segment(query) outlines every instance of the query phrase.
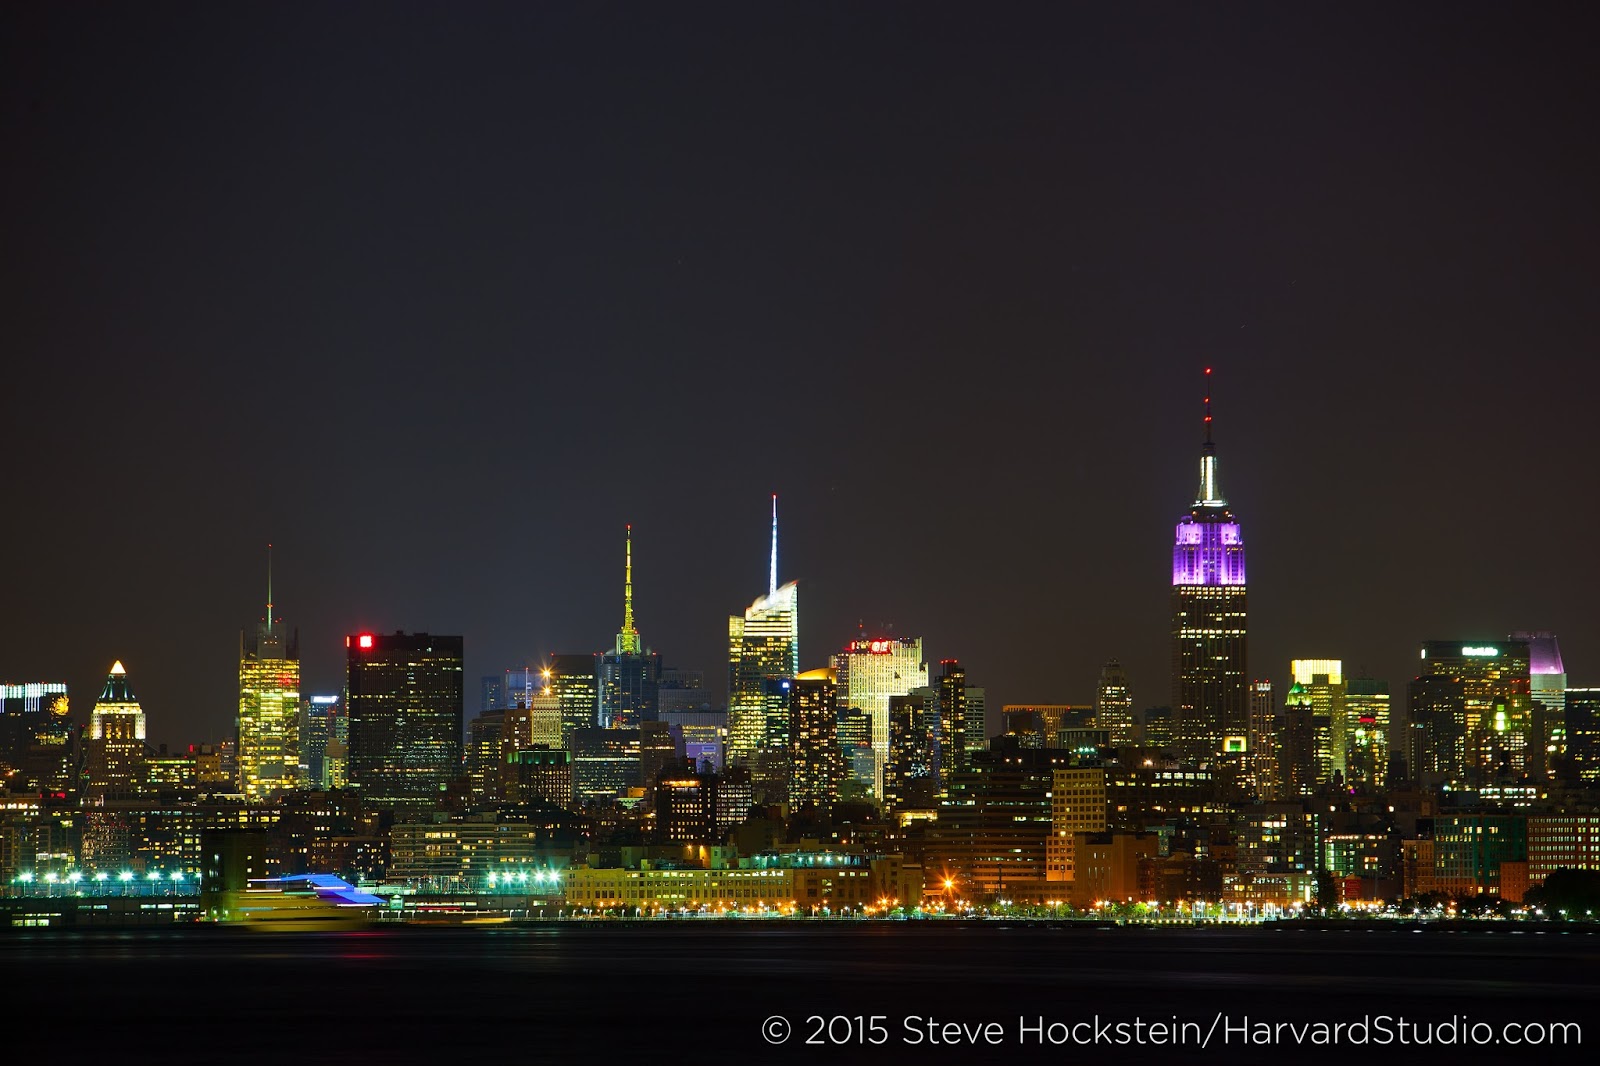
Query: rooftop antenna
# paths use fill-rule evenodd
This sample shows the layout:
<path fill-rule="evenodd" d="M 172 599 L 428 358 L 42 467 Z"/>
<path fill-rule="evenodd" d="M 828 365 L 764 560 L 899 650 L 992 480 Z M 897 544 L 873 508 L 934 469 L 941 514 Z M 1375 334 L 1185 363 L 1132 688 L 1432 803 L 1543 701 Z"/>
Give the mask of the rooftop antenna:
<path fill-rule="evenodd" d="M 769 595 L 775 594 L 777 587 L 777 540 L 778 536 L 777 517 L 777 493 L 772 493 L 772 524 L 769 581 Z"/>
<path fill-rule="evenodd" d="M 272 543 L 267 544 L 268 565 L 267 586 L 266 621 L 269 631 L 273 623 L 272 569 Z"/>
<path fill-rule="evenodd" d="M 1205 443 L 1209 448 L 1212 444 L 1211 386 L 1210 385 L 1212 370 L 1209 366 L 1204 371 L 1204 421 Z"/>

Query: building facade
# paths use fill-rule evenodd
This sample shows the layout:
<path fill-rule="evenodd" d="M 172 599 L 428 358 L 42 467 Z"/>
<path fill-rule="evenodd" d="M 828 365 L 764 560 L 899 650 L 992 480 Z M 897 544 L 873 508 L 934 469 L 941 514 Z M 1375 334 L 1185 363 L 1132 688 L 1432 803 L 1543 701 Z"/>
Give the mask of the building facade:
<path fill-rule="evenodd" d="M 838 680 L 840 708 L 860 708 L 870 716 L 875 763 L 874 794 L 882 798 L 884 769 L 889 755 L 889 701 L 892 696 L 902 696 L 929 685 L 929 670 L 923 655 L 923 638 L 886 638 L 852 641 L 831 658 Z"/>
<path fill-rule="evenodd" d="M 824 813 L 832 809 L 837 800 L 842 768 L 837 737 L 837 679 L 833 670 L 824 668 L 801 673 L 795 678 L 791 691 L 789 732 L 790 762 L 787 783 L 788 801 L 792 810 L 809 805 Z"/>
<path fill-rule="evenodd" d="M 113 664 L 104 688 L 92 711 L 86 741 L 86 800 L 98 804 L 111 800 L 137 797 L 143 792 L 145 783 L 146 717 L 135 695 L 123 664 L 118 661 Z"/>
<path fill-rule="evenodd" d="M 463 637 L 418 633 L 373 634 L 364 632 L 346 637 L 350 783 L 373 806 L 429 805 L 438 802 L 448 783 L 460 775 L 463 726 Z"/>
<path fill-rule="evenodd" d="M 237 722 L 239 790 L 249 801 L 263 801 L 299 786 L 303 778 L 300 748 L 300 668 L 296 634 L 290 633 L 273 611 L 270 568 L 265 619 L 256 626 L 253 641 L 241 633 L 239 664 L 239 708 Z"/>
<path fill-rule="evenodd" d="M 1421 647 L 1421 671 L 1408 690 L 1408 719 L 1416 734 L 1410 756 L 1424 761 L 1422 782 L 1458 790 L 1514 780 L 1544 762 L 1539 756 L 1529 757 L 1536 746 L 1531 688 L 1530 651 L 1527 641 L 1428 641 Z"/>
<path fill-rule="evenodd" d="M 1211 428 L 1209 367 L 1206 372 L 1207 396 L 1199 487 L 1192 508 L 1177 524 L 1172 569 L 1172 686 L 1175 741 L 1182 755 L 1194 761 L 1241 761 L 1248 745 L 1247 668 L 1247 594 L 1245 548 L 1240 526 L 1220 489 Z"/>

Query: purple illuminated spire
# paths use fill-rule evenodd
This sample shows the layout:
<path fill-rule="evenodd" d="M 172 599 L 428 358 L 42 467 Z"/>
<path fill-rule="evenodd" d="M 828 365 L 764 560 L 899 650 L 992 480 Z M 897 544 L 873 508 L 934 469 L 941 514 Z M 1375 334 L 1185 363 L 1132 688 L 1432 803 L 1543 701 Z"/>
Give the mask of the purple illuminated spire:
<path fill-rule="evenodd" d="M 1245 556 L 1240 526 L 1226 506 L 1227 502 L 1220 489 L 1212 431 L 1210 383 L 1211 368 L 1205 368 L 1204 431 L 1199 486 L 1192 511 L 1177 524 L 1173 563 L 1173 586 L 1242 586 L 1246 584 Z"/>

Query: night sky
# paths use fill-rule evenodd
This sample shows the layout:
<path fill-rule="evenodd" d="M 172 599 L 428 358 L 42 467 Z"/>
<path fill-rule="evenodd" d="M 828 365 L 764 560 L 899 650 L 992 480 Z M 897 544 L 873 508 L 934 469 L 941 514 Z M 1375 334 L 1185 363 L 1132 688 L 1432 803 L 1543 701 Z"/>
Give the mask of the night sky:
<path fill-rule="evenodd" d="M 306 692 L 343 684 L 343 635 L 361 628 L 465 634 L 468 716 L 477 710 L 477 677 L 559 652 L 608 648 L 621 621 L 623 525 L 634 523 L 638 627 L 668 664 L 702 669 L 721 698 L 728 618 L 766 590 L 769 493 L 780 493 L 780 579 L 800 579 L 803 669 L 865 628 L 924 637 L 928 658 L 960 657 L 991 702 L 1089 702 L 1101 663 L 1121 657 L 1140 707 L 1169 702 L 1170 544 L 1197 485 L 1202 367 L 1212 365 L 1221 480 L 1249 547 L 1251 673 L 1284 683 L 1290 657 L 1336 656 L 1404 692 L 1422 639 L 1556 631 L 1573 684 L 1600 684 L 1595 415 L 1600 229 L 1593 30 L 1559 6 L 1143 4 L 1099 7 L 896 4 L 144 4 L 7 4 L 0 12 L 0 335 L 4 348 L 4 564 L 0 680 L 67 680 L 84 719 L 113 658 L 125 661 L 159 742 L 215 741 L 234 731 L 239 633 L 264 613 L 266 543 L 275 543 L 277 610 L 300 634 Z"/>

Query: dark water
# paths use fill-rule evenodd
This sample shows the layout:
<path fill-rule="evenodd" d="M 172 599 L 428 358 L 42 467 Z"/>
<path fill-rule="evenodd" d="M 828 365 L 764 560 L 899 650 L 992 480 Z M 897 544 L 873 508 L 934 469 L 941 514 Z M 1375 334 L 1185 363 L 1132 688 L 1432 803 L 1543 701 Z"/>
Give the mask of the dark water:
<path fill-rule="evenodd" d="M 41 1034 L 58 1062 L 598 1063 L 693 1058 L 806 1062 L 1531 1062 L 1585 1061 L 1600 1044 L 1600 935 L 1581 930 L 1348 928 L 1148 929 L 999 923 L 701 923 L 692 921 L 449 928 L 392 927 L 347 933 L 267 934 L 228 928 L 16 933 L 0 939 L 9 1032 Z M 1391 1019 L 1345 1047 L 1297 1046 L 1284 1028 L 1276 1045 L 1223 1043 L 1222 1026 L 1350 1021 Z M 1556 1021 L 1581 1023 L 1583 1046 L 1526 1049 L 1439 1042 L 1471 1036 L 1462 1026 Z M 1125 1043 L 1053 1046 L 1039 1025 L 1093 1021 L 1124 1024 Z M 1210 1028 L 1212 1044 L 1202 1049 L 1194 1028 L 1181 1046 L 1138 1045 L 1137 1019 Z M 1400 1045 L 1400 1018 L 1429 1027 L 1434 1044 Z M 762 1023 L 775 1014 L 789 1021 L 790 1037 L 777 1047 L 763 1039 Z M 926 1019 L 969 1027 L 928 1034 Z M 999 1024 L 999 1045 L 990 1045 L 978 1025 Z M 831 1032 L 808 1017 L 835 1018 Z"/>

